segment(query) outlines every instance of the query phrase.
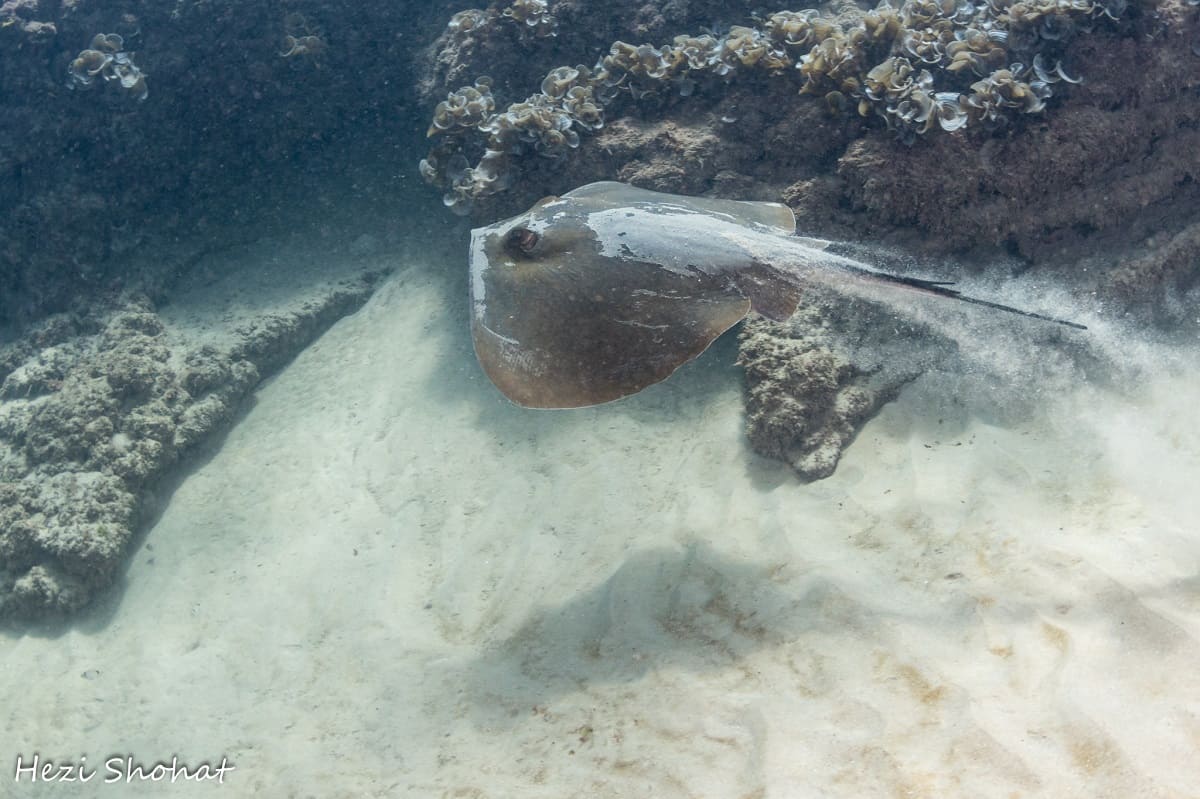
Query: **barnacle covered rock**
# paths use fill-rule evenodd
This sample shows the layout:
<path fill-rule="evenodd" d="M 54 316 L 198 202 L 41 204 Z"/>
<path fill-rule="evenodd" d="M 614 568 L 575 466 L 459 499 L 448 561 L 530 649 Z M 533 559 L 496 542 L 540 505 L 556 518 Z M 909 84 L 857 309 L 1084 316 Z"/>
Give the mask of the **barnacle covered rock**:
<path fill-rule="evenodd" d="M 864 96 L 876 103 L 860 102 L 859 111 L 865 116 L 873 109 L 884 118 L 889 128 L 896 131 L 902 140 L 911 141 L 913 135 L 926 133 L 936 125 L 949 132 L 962 128 L 969 120 L 962 106 L 962 96 L 955 92 L 938 92 L 933 90 L 933 75 L 926 69 L 917 70 L 912 64 L 902 57 L 896 57 L 881 64 L 868 73 L 864 85 Z"/>
<path fill-rule="evenodd" d="M 586 81 L 591 72 L 585 67 L 580 65 L 573 68 L 564 66 L 553 69 L 543 80 L 541 86 L 541 92 L 549 97 L 556 99 L 565 96 L 570 89 Z"/>
<path fill-rule="evenodd" d="M 569 112 L 552 98 L 542 94 L 534 94 L 524 102 L 513 104 L 505 113 L 493 115 L 480 129 L 491 134 L 493 142 L 504 146 L 505 150 L 528 147 L 544 155 L 555 156 L 563 154 L 564 149 L 573 149 L 579 145 L 579 134 L 573 129 L 574 121 Z"/>
<path fill-rule="evenodd" d="M 138 101 L 145 100 L 148 94 L 144 73 L 133 63 L 131 54 L 120 52 L 113 56 L 112 72 L 113 77 L 120 89 Z"/>
<path fill-rule="evenodd" d="M 596 80 L 607 87 L 623 86 L 629 88 L 636 86 L 636 79 L 644 79 L 646 85 L 669 78 L 679 63 L 675 53 L 668 48 L 664 56 L 664 51 L 649 44 L 634 45 L 617 40 L 611 47 L 609 54 L 601 58 L 595 72 Z"/>
<path fill-rule="evenodd" d="M 792 63 L 782 48 L 774 45 L 766 33 L 753 28 L 741 26 L 733 26 L 721 40 L 712 68 L 715 74 L 722 75 L 727 74 L 740 66 L 751 67 L 758 65 L 768 69 L 779 69 Z"/>
<path fill-rule="evenodd" d="M 964 104 L 968 117 L 973 121 L 980 121 L 993 125 L 1004 122 L 1010 110 L 1031 113 L 1043 110 L 1045 98 L 1049 96 L 1049 89 L 1040 81 L 1036 86 L 1026 82 L 1010 69 L 1002 69 L 971 85 L 971 93 L 965 97 Z"/>
<path fill-rule="evenodd" d="M 428 135 L 460 135 L 473 128 L 487 137 L 483 158 L 472 168 L 456 142 L 444 143 L 419 164 L 420 173 L 427 182 L 444 188 L 443 202 L 457 212 L 465 212 L 472 200 L 504 190 L 512 181 L 512 158 L 527 151 L 550 158 L 558 158 L 580 145 L 580 131 L 598 130 L 604 123 L 602 105 L 597 101 L 591 70 L 581 66 L 554 68 L 542 81 L 542 91 L 497 113 L 490 91 L 491 79 L 481 77 L 475 84 L 452 93 L 438 106 Z"/>
<path fill-rule="evenodd" d="M 1089 0 L 988 0 L 987 9 L 992 19 L 1009 34 L 1009 49 L 1022 52 L 1031 50 L 1043 42 L 1058 42 L 1071 39 L 1079 32 L 1090 28 L 1090 20 L 1102 14 L 1114 19 L 1125 11 L 1125 0 L 1106 0 L 1100 3 Z"/>
<path fill-rule="evenodd" d="M 781 11 L 754 19 L 756 24 L 675 37 L 669 46 L 615 42 L 590 70 L 583 66 L 553 68 L 541 82 L 541 92 L 496 113 L 488 84 L 458 90 L 437 106 L 429 133 L 449 136 L 421 166 L 426 180 L 447 189 L 447 203 L 456 208 L 507 183 L 506 172 L 524 152 L 557 158 L 579 145 L 581 134 L 603 125 L 605 106 L 624 94 L 636 100 L 666 88 L 688 97 L 704 74 L 727 79 L 745 68 L 798 77 L 799 93 L 821 95 L 830 110 L 839 114 L 856 107 L 863 117 L 878 117 L 906 143 L 935 129 L 953 133 L 975 123 L 988 129 L 1003 125 L 1019 114 L 1042 112 L 1055 84 L 1079 82 L 1054 56 L 1062 55 L 1061 41 L 1099 18 L 1120 18 L 1128 0 L 906 0 L 898 7 L 881 0 L 875 9 L 857 15 L 834 16 L 817 10 Z M 517 0 L 503 11 L 461 12 L 451 19 L 452 31 L 470 31 L 498 16 L 538 29 L 549 14 L 545 0 Z M 483 147 L 466 148 L 461 138 L 473 129 L 487 137 Z M 481 165 L 471 168 L 462 153 L 485 151 Z"/>
<path fill-rule="evenodd" d="M 771 42 L 801 51 L 806 51 L 837 32 L 837 27 L 830 20 L 824 17 L 815 8 L 801 11 L 780 11 L 769 16 L 765 24 L 765 33 Z"/>
<path fill-rule="evenodd" d="M 906 29 L 901 35 L 901 49 L 904 55 L 928 65 L 938 65 L 947 60 L 947 47 L 955 41 L 955 30 L 951 24 L 944 22 L 940 25 Z"/>
<path fill-rule="evenodd" d="M 463 10 L 456 13 L 448 21 L 446 30 L 453 37 L 460 38 L 470 34 L 484 36 L 493 25 L 505 23 L 516 24 L 522 34 L 531 34 L 537 37 L 552 37 L 557 35 L 557 19 L 550 13 L 547 0 L 514 0 L 510 5 L 502 9 L 493 4 L 485 10 L 473 8 Z"/>
<path fill-rule="evenodd" d="M 836 90 L 848 93 L 857 91 L 861 83 L 863 52 L 854 46 L 850 39 L 843 36 L 833 36 L 825 39 L 802 58 L 797 67 L 807 80 L 801 89 L 802 93 L 823 94 Z"/>
<path fill-rule="evenodd" d="M 677 62 L 690 70 L 706 70 L 715 63 L 722 45 L 714 36 L 704 34 L 696 37 L 683 35 L 675 36 L 671 50 Z"/>
<path fill-rule="evenodd" d="M 280 53 L 281 57 L 289 58 L 299 56 L 315 56 L 321 54 L 325 49 L 325 41 L 318 36 L 312 35 L 299 36 L 285 35 L 283 45 L 283 49 Z"/>
<path fill-rule="evenodd" d="M 860 112 L 868 113 L 872 107 L 883 116 L 890 128 L 898 131 L 902 138 L 929 131 L 940 119 L 939 102 L 933 89 L 933 76 L 927 69 L 917 70 L 906 57 L 893 57 L 873 68 L 866 76 L 863 86 L 863 95 L 876 103 L 864 103 L 860 105 Z"/>
<path fill-rule="evenodd" d="M 935 112 L 938 124 L 944 131 L 953 132 L 963 127 L 969 122 L 969 117 L 963 106 L 963 97 L 955 92 L 935 92 L 934 97 Z"/>
<path fill-rule="evenodd" d="M 114 32 L 109 34 L 98 34 L 93 38 L 92 45 L 92 49 L 109 54 L 115 54 L 124 50 L 124 38 Z"/>
<path fill-rule="evenodd" d="M 900 16 L 905 26 L 911 28 L 934 26 L 941 22 L 961 23 L 970 21 L 976 9 L 969 0 L 906 0 L 900 10 Z"/>
<path fill-rule="evenodd" d="M 910 90 L 914 83 L 914 69 L 910 61 L 904 57 L 892 57 L 871 69 L 864 78 L 863 93 L 868 99 L 878 101 L 887 101 L 892 97 L 897 96 Z"/>
<path fill-rule="evenodd" d="M 1043 56 L 1039 53 L 1034 58 L 1031 65 L 1032 70 L 1037 80 L 1047 84 L 1061 81 L 1074 84 L 1081 82 L 1081 78 L 1069 76 L 1063 68 L 1061 61 L 1056 61 L 1052 68 L 1048 67 Z"/>
<path fill-rule="evenodd" d="M 602 127 L 604 122 L 604 116 L 602 108 L 597 102 L 593 88 L 587 85 L 577 85 L 571 87 L 562 98 L 562 104 L 564 109 L 576 125 L 586 130 L 596 130 Z"/>
<path fill-rule="evenodd" d="M 863 16 L 862 22 L 864 37 L 864 44 L 871 45 L 878 43 L 889 43 L 895 41 L 904 29 L 904 23 L 899 13 L 888 2 L 880 2 L 876 9 L 868 12 Z"/>
<path fill-rule="evenodd" d="M 307 16 L 298 12 L 291 12 L 284 17 L 283 25 L 284 29 L 283 45 L 279 55 L 285 58 L 308 57 L 316 57 L 325 51 L 326 47 L 323 31 L 309 20 Z"/>
<path fill-rule="evenodd" d="M 90 48 L 84 50 L 70 63 L 68 87 L 72 89 L 88 88 L 99 84 L 112 85 L 127 95 L 139 101 L 146 99 L 148 92 L 144 73 L 133 63 L 133 54 L 125 51 L 123 38 L 118 34 L 98 34 L 93 38 Z"/>
<path fill-rule="evenodd" d="M 513 20 L 521 24 L 535 35 L 541 37 L 555 36 L 557 32 L 557 20 L 550 14 L 546 0 L 514 0 L 514 2 L 502 12 L 502 16 Z"/>
<path fill-rule="evenodd" d="M 112 61 L 111 55 L 95 49 L 84 49 L 73 61 L 70 67 L 72 86 L 88 86 Z"/>
<path fill-rule="evenodd" d="M 954 39 L 945 46 L 945 54 L 948 61 L 945 68 L 951 72 L 969 70 L 978 76 L 984 76 L 996 69 L 1002 68 L 1007 63 L 1007 53 L 1001 45 L 1008 37 L 973 27 L 956 30 Z"/>
<path fill-rule="evenodd" d="M 477 9 L 466 9 L 453 15 L 447 25 L 447 30 L 454 34 L 459 35 L 477 30 L 483 26 L 489 18 L 487 12 Z"/>
<path fill-rule="evenodd" d="M 512 173 L 508 163 L 508 155 L 503 151 L 487 149 L 477 166 L 472 167 L 464 156 L 457 154 L 450 157 L 443 167 L 434 155 L 422 161 L 420 167 L 422 175 L 428 180 L 439 177 L 445 180 L 446 188 L 442 202 L 457 213 L 466 213 L 472 199 L 501 191 L 510 185 Z"/>
<path fill-rule="evenodd" d="M 493 113 L 496 105 L 491 93 L 492 79 L 482 75 L 472 86 L 463 88 L 451 93 L 435 107 L 432 122 L 427 134 L 431 136 L 438 132 L 458 126 L 463 127 L 477 127 Z"/>

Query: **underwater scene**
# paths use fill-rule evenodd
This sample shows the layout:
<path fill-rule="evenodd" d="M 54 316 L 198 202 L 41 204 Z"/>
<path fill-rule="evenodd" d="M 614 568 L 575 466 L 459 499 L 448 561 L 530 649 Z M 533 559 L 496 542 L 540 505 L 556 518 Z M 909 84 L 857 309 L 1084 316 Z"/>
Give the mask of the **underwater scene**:
<path fill-rule="evenodd" d="M 1200 7 L 1190 0 L 844 0 L 779 7 L 708 0 L 498 0 L 491 4 L 364 0 L 4 0 L 0 19 L 0 797 L 76 797 L 856 799 L 1197 799 L 1200 783 Z"/>

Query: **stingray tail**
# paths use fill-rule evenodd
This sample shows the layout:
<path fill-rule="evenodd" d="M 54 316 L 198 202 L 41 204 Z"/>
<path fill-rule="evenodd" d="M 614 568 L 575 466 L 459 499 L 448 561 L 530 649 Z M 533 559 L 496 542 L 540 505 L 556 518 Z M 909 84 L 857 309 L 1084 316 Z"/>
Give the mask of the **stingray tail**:
<path fill-rule="evenodd" d="M 1087 330 L 1086 326 L 1078 323 L 1028 311 L 962 294 L 949 286 L 954 285 L 953 281 L 933 281 L 881 272 L 842 263 L 841 268 L 876 282 L 886 284 L 903 286 L 924 293 L 960 301 L 1081 330 Z"/>
<path fill-rule="evenodd" d="M 824 239 L 800 236 L 792 236 L 806 246 L 826 252 L 835 258 L 836 268 L 872 283 L 884 286 L 902 286 L 921 293 L 951 299 L 1052 323 L 1079 330 L 1087 330 L 1085 325 L 965 295 L 954 289 L 948 287 L 954 285 L 954 281 L 934 281 L 900 275 L 868 267 L 863 262 L 887 257 L 887 253 L 849 242 L 841 242 Z M 894 266 L 903 262 L 894 258 L 890 260 Z"/>

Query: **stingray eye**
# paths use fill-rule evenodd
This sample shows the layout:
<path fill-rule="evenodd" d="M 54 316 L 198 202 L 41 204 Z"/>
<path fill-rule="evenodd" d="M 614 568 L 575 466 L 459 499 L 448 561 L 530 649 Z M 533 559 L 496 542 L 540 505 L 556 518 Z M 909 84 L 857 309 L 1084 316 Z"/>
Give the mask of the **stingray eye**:
<path fill-rule="evenodd" d="M 529 254 L 539 241 L 538 234 L 527 228 L 516 228 L 511 231 L 508 236 L 508 244 L 510 248 L 514 248 L 525 254 Z"/>

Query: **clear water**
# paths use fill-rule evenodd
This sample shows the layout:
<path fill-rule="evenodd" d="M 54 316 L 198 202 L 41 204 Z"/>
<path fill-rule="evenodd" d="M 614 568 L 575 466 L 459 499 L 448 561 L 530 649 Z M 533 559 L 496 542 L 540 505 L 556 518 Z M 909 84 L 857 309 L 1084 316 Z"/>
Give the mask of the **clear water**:
<path fill-rule="evenodd" d="M 1119 344 L 1145 368 L 1133 386 L 1055 385 L 1032 414 L 997 418 L 991 373 L 929 375 L 867 425 L 831 479 L 804 486 L 783 466 L 756 457 L 745 444 L 736 344 L 729 336 L 670 380 L 621 403 L 573 412 L 526 412 L 503 401 L 473 361 L 464 303 L 466 230 L 417 207 L 397 206 L 385 255 L 399 268 L 361 311 L 341 321 L 258 391 L 253 404 L 208 458 L 185 472 L 131 559 L 122 587 L 72 626 L 11 634 L 3 647 L 1 727 L 11 750 L 97 771 L 92 784 L 30 784 L 14 795 L 416 797 L 1190 796 L 1199 792 L 1200 559 L 1196 355 L 1138 342 Z M 296 225 L 269 249 L 247 245 L 223 257 L 246 274 L 263 258 L 343 259 L 357 231 Z M 140 780 L 101 787 L 108 756 L 236 766 L 224 781 L 183 787 Z"/>
<path fill-rule="evenodd" d="M 935 371 L 916 381 L 863 429 L 831 478 L 809 484 L 748 448 L 736 338 L 731 333 L 667 381 L 619 403 L 569 412 L 525 411 L 504 401 L 475 363 L 467 322 L 467 222 L 448 215 L 415 175 L 421 149 L 402 142 L 363 165 L 328 154 L 320 170 L 299 165 L 270 196 L 245 198 L 246 243 L 225 248 L 228 230 L 195 233 L 224 248 L 207 263 L 223 283 L 191 286 L 160 309 L 164 320 L 195 331 L 227 311 L 218 298 L 232 284 L 245 305 L 283 301 L 307 279 L 354 272 L 365 261 L 394 270 L 364 307 L 338 323 L 260 387 L 232 428 L 162 488 L 160 509 L 140 536 L 115 589 L 69 623 L 3 629 L 0 653 L 0 797 L 434 797 L 438 799 L 944 797 L 1158 798 L 1200 797 L 1200 351 L 1090 318 L 1088 339 L 1108 379 L 1077 369 L 1049 343 L 1031 349 L 1013 320 L 954 326 L 969 368 Z M 182 784 L 127 777 L 129 766 L 172 762 L 187 768 L 231 766 L 223 778 Z M 1074 317 L 1069 292 L 1047 293 L 1018 281 L 997 298 Z M 32 758 L 58 766 L 33 783 Z"/>

